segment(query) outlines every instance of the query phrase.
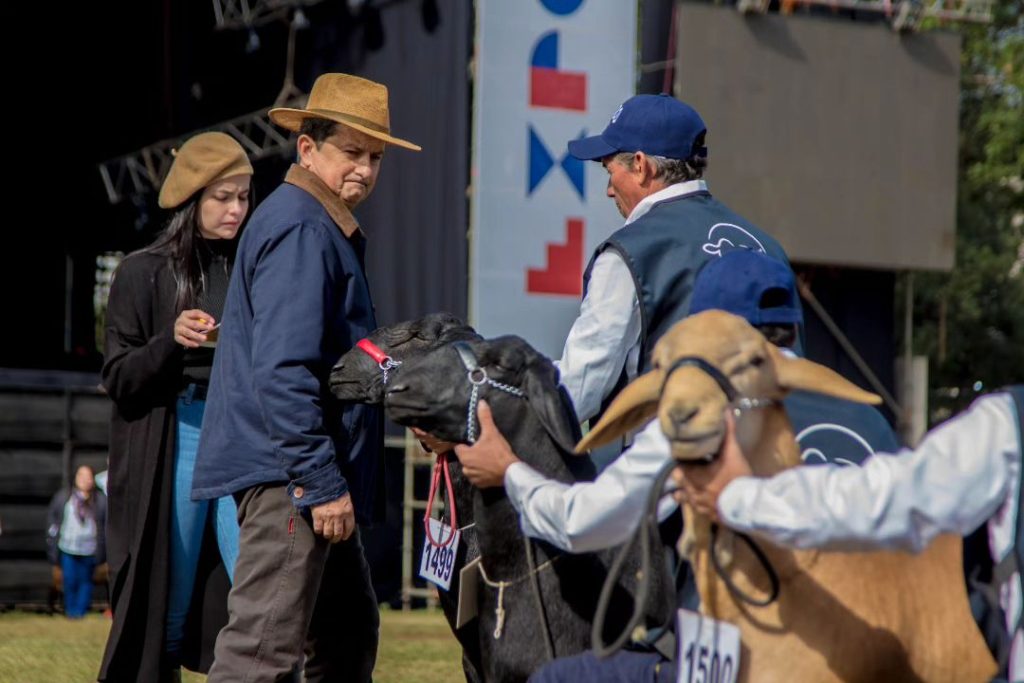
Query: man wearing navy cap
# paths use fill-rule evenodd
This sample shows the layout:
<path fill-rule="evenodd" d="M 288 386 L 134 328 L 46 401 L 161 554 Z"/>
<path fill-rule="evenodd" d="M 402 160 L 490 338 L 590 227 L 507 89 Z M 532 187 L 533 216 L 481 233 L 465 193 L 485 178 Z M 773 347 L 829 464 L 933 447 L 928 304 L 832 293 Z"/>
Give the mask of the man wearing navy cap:
<path fill-rule="evenodd" d="M 750 250 L 737 249 L 707 263 L 696 278 L 690 305 L 690 315 L 711 309 L 721 309 L 744 318 L 763 333 L 768 340 L 788 353 L 796 343 L 798 327 L 803 321 L 793 272 L 785 263 Z M 834 463 L 842 465 L 857 465 L 876 452 L 895 452 L 900 446 L 892 427 L 875 407 L 807 391 L 792 391 L 785 397 L 784 403 L 800 447 L 803 460 L 809 464 Z"/>
<path fill-rule="evenodd" d="M 479 409 L 480 437 L 474 446 L 456 446 L 456 453 L 463 465 L 463 472 L 477 487 L 503 486 L 518 514 L 524 534 L 572 552 L 590 552 L 622 544 L 635 533 L 643 513 L 644 501 L 660 470 L 671 458 L 670 447 L 657 420 L 652 420 L 637 436 L 633 444 L 592 482 L 569 484 L 549 479 L 519 460 L 493 423 L 489 407 L 482 401 Z M 793 273 L 786 263 L 757 251 L 739 248 L 708 261 L 692 283 L 691 313 L 718 307 L 740 316 L 759 328 L 774 344 L 792 345 L 802 318 Z M 625 651 L 601 661 L 591 653 L 560 659 L 544 667 L 530 679 L 535 683 L 558 683 L 585 679 L 593 683 L 621 680 L 676 681 L 674 665 L 658 653 Z M 805 399 L 812 408 L 789 415 L 797 430 L 829 422 L 856 426 L 876 448 L 896 449 L 895 438 L 881 414 L 856 414 L 853 422 L 845 416 L 845 402 L 807 393 Z M 698 600 L 692 580 L 680 575 L 679 605 L 694 610 Z M 659 507 L 659 520 L 669 518 L 676 505 L 665 498 Z M 836 448 L 824 447 L 825 453 L 836 453 Z M 787 396 L 786 409 L 792 409 Z"/>
<path fill-rule="evenodd" d="M 559 365 L 562 382 L 570 393 L 580 421 L 596 417 L 626 383 L 648 367 L 651 349 L 663 333 L 688 313 L 694 275 L 705 262 L 735 248 L 746 247 L 786 261 L 785 253 L 775 240 L 711 196 L 702 177 L 708 156 L 705 144 L 706 126 L 697 112 L 688 105 L 664 94 L 632 96 L 616 111 L 601 135 L 568 142 L 569 153 L 579 159 L 599 161 L 608 172 L 608 193 L 625 219 L 625 225 L 597 248 L 584 275 L 584 297 L 579 315 L 568 336 Z"/>
<path fill-rule="evenodd" d="M 655 419 L 639 432 L 634 443 L 593 481 L 570 485 L 547 478 L 517 458 L 495 425 L 487 403 L 482 401 L 478 413 L 481 435 L 474 446 L 459 445 L 455 449 L 466 475 L 474 485 L 483 488 L 504 485 L 509 499 L 519 514 L 523 533 L 572 552 L 589 552 L 619 544 L 631 537 L 640 521 L 645 496 L 661 467 L 671 459 L 669 444 Z M 783 262 L 750 250 L 734 250 L 709 263 L 697 276 L 693 289 L 693 312 L 715 307 L 742 316 L 780 344 L 793 343 L 795 325 L 802 321 L 792 273 Z M 817 394 L 806 394 L 806 400 L 813 408 L 805 411 L 802 403 L 791 417 L 797 429 L 833 421 L 847 430 L 852 423 L 874 450 L 897 450 L 895 438 L 884 419 L 876 412 L 866 420 L 861 414 L 850 420 L 843 402 L 834 403 Z M 836 449 L 824 448 L 834 462 Z M 662 505 L 663 518 L 672 510 Z M 787 411 L 792 406 L 786 397 Z"/>

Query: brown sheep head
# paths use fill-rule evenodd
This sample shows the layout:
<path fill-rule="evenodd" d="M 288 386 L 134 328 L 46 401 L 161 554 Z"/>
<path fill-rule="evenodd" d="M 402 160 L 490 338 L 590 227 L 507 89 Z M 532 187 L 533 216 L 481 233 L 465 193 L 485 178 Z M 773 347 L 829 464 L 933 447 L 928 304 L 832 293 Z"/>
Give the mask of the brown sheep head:
<path fill-rule="evenodd" d="M 787 357 L 742 318 L 722 311 L 710 310 L 689 317 L 674 325 L 658 342 L 653 351 L 652 370 L 637 378 L 618 395 L 600 421 L 577 446 L 577 452 L 582 452 L 609 442 L 642 425 L 656 415 L 671 446 L 672 457 L 682 461 L 706 460 L 718 451 L 724 431 L 724 413 L 727 408 L 735 409 L 743 399 L 770 402 L 781 400 L 790 389 L 803 389 L 863 403 L 876 404 L 882 402 L 878 396 L 857 387 L 832 370 L 806 359 Z M 737 421 L 737 435 L 741 444 L 747 445 L 757 440 L 762 430 L 763 410 L 743 410 Z M 717 369 L 738 392 L 733 401 L 713 375 Z M 694 364 L 676 365 L 683 358 L 700 359 Z M 701 361 L 711 366 L 710 370 L 699 366 Z"/>

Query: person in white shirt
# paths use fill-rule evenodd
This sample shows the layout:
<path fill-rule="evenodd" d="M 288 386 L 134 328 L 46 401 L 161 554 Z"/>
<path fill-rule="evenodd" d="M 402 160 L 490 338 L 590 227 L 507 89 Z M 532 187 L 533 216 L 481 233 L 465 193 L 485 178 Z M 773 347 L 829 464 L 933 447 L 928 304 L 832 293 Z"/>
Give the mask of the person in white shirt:
<path fill-rule="evenodd" d="M 568 152 L 576 158 L 600 162 L 609 174 L 607 192 L 626 221 L 623 227 L 597 247 L 584 275 L 584 295 L 579 316 L 569 332 L 559 365 L 562 383 L 569 393 L 581 423 L 598 415 L 624 385 L 647 368 L 650 351 L 662 333 L 687 314 L 695 272 L 707 261 L 737 247 L 761 251 L 788 263 L 784 252 L 774 239 L 710 195 L 702 175 L 708 160 L 705 123 L 693 108 L 667 95 L 636 95 L 622 104 L 600 135 L 568 142 Z"/>
<path fill-rule="evenodd" d="M 978 398 L 967 411 L 930 431 L 916 449 L 871 456 L 860 468 L 830 466 L 793 468 L 769 478 L 754 478 L 729 423 L 718 460 L 707 466 L 684 466 L 674 476 L 688 504 L 735 530 L 755 534 L 776 544 L 805 549 L 856 550 L 891 549 L 921 551 L 940 533 L 968 534 L 987 522 L 990 551 L 999 583 L 999 597 L 1011 643 L 1008 664 L 1009 681 L 1024 681 L 1024 636 L 1021 631 L 1022 597 L 1020 565 L 1024 542 L 1021 537 L 1020 500 L 1024 418 L 1024 385 Z"/>
<path fill-rule="evenodd" d="M 637 434 L 635 441 L 593 481 L 571 485 L 548 479 L 517 459 L 492 422 L 489 408 L 480 408 L 481 436 L 476 446 L 455 449 L 468 479 L 478 486 L 504 486 L 511 502 L 519 513 L 523 532 L 572 552 L 587 552 L 620 544 L 632 536 L 642 516 L 644 500 L 659 471 L 670 459 L 669 444 L 654 421 Z M 779 344 L 792 344 L 802 319 L 794 275 L 786 263 L 753 250 L 736 249 L 705 265 L 693 284 L 692 309 L 721 308 L 745 318 Z M 802 425 L 812 418 L 818 422 L 822 411 L 812 414 L 804 410 L 794 419 Z M 666 518 L 675 505 L 669 498 L 662 502 L 661 517 Z M 851 427 L 848 416 L 838 420 Z"/>

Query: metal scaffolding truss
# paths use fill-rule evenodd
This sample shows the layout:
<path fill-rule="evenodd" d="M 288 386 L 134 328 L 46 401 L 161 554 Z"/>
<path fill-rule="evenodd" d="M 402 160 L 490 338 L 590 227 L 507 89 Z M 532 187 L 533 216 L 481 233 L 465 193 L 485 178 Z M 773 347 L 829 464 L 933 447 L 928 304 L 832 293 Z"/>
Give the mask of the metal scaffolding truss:
<path fill-rule="evenodd" d="M 287 17 L 290 11 L 317 4 L 323 0 L 213 0 L 216 25 L 217 29 L 247 29 Z"/>
<path fill-rule="evenodd" d="M 294 146 L 288 136 L 280 132 L 269 119 L 269 109 L 277 107 L 304 108 L 308 95 L 294 85 L 294 62 L 296 34 L 302 28 L 303 20 L 296 16 L 289 24 L 285 76 L 282 88 L 272 106 L 215 125 L 205 130 L 225 132 L 240 142 L 252 161 L 279 155 L 283 156 L 293 152 Z M 173 150 L 200 131 L 195 131 L 185 135 L 152 144 L 129 154 L 100 163 L 99 170 L 109 202 L 116 205 L 127 195 L 135 199 L 158 190 L 174 161 Z M 306 0 L 307 5 L 319 0 Z M 236 0 L 243 3 L 247 0 Z M 283 5 L 287 3 L 274 2 Z"/>
<path fill-rule="evenodd" d="M 126 196 L 139 197 L 158 190 L 173 161 L 172 151 L 196 133 L 194 132 L 183 136 L 158 142 L 126 155 L 101 163 L 99 169 L 109 201 L 113 204 L 121 202 Z M 286 155 L 294 151 L 294 144 L 271 123 L 268 116 L 269 107 L 219 124 L 208 129 L 227 133 L 240 142 L 254 161 L 269 157 Z M 304 107 L 305 96 L 300 93 L 277 106 Z"/>
<path fill-rule="evenodd" d="M 827 7 L 833 9 L 853 10 L 883 14 L 892 22 L 894 28 L 898 30 L 916 30 L 922 19 L 929 18 L 952 22 L 981 23 L 991 23 L 993 0 L 781 0 L 781 8 L 784 13 L 792 12 L 799 5 Z M 737 8 L 742 12 L 748 13 L 753 12 L 761 13 L 768 12 L 769 0 L 737 0 Z"/>

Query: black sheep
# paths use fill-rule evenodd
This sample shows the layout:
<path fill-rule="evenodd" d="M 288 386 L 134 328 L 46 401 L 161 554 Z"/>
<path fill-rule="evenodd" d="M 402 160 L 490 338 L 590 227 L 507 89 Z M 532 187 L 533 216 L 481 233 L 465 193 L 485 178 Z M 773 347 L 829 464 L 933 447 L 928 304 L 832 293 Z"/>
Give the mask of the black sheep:
<path fill-rule="evenodd" d="M 390 417 L 400 424 L 421 429 L 450 442 L 471 442 L 477 426 L 471 398 L 476 383 L 478 397 L 489 401 L 497 424 L 515 452 L 532 467 L 549 478 L 568 483 L 579 480 L 567 463 L 581 463 L 571 452 L 579 437 L 579 427 L 570 399 L 558 381 L 558 372 L 552 363 L 518 337 L 450 343 L 405 361 L 386 387 L 385 405 Z M 485 681 L 522 681 L 549 659 L 545 642 L 549 633 L 557 657 L 587 651 L 597 599 L 615 551 L 569 555 L 542 541 L 534 541 L 544 616 L 532 591 L 526 547 L 516 513 L 502 488 L 475 490 L 473 512 L 484 572 L 491 585 L 481 582 L 478 590 L 480 647 Z M 672 585 L 660 554 L 661 546 L 655 538 L 652 544 L 659 556 L 653 563 L 649 625 L 662 624 L 674 602 Z M 619 632 L 632 612 L 632 586 L 620 585 L 613 595 L 604 639 Z M 640 561 L 632 557 L 624 575 L 632 578 Z M 500 581 L 510 582 L 501 592 L 492 584 Z"/>
<path fill-rule="evenodd" d="M 449 342 L 458 340 L 481 339 L 473 329 L 449 314 L 437 313 L 419 319 L 379 328 L 369 335 L 368 340 L 398 364 Z M 340 399 L 355 402 L 378 404 L 384 402 L 385 374 L 382 364 L 361 348 L 354 347 L 340 358 L 332 369 L 330 380 L 331 392 Z M 483 682 L 476 619 L 456 630 L 457 603 L 459 584 L 458 572 L 454 571 L 449 591 L 438 591 L 439 603 L 453 633 L 463 649 L 463 668 L 468 683 Z M 473 487 L 463 475 L 461 466 L 455 457 L 451 456 L 449 466 L 459 526 L 464 527 L 472 524 Z M 474 528 L 465 528 L 462 534 L 457 562 L 460 567 L 479 556 L 476 532 Z M 388 378 L 394 377 L 399 366 L 389 367 Z"/>

